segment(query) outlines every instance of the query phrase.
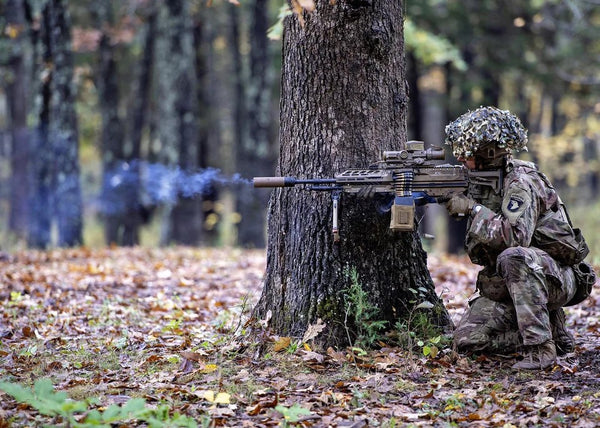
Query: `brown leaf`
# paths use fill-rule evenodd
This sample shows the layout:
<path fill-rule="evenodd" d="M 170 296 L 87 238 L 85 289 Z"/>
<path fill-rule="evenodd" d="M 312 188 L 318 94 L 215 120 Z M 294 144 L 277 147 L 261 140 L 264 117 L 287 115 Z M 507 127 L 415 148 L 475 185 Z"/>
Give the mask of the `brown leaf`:
<path fill-rule="evenodd" d="M 468 416 L 468 420 L 473 421 L 482 420 L 482 417 L 477 413 L 470 413 Z"/>
<path fill-rule="evenodd" d="M 338 363 L 343 364 L 347 362 L 346 358 L 345 353 L 339 351 L 335 351 L 331 346 L 327 350 L 327 355 Z"/>
<path fill-rule="evenodd" d="M 306 331 L 303 336 L 302 342 L 306 343 L 315 338 L 323 331 L 326 326 L 326 324 L 319 318 L 316 323 L 317 324 L 313 324 L 309 325 Z"/>
<path fill-rule="evenodd" d="M 315 361 L 319 363 L 321 363 L 325 360 L 323 355 L 316 352 L 303 350 L 301 352 L 303 361 Z"/>
<path fill-rule="evenodd" d="M 289 337 L 281 337 L 275 342 L 274 347 L 274 352 L 279 352 L 285 350 L 290 346 L 291 342 L 291 338 Z"/>
<path fill-rule="evenodd" d="M 204 360 L 204 356 L 202 354 L 195 352 L 188 351 L 184 351 L 179 354 L 185 359 L 198 362 Z"/>

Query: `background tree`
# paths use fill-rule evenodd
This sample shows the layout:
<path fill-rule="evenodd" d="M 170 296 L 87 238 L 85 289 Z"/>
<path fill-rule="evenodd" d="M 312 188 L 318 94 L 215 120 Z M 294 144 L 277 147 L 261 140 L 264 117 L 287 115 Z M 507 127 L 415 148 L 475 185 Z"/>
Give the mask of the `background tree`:
<path fill-rule="evenodd" d="M 530 152 L 519 156 L 538 162 L 551 177 L 570 207 L 575 203 L 589 205 L 598 187 L 600 126 L 598 117 L 600 40 L 597 36 L 600 8 L 592 1 L 529 0 L 521 2 L 498 0 L 447 2 L 426 0 L 406 3 L 407 79 L 410 83 L 408 139 L 438 140 L 445 123 L 467 110 L 492 102 L 517 113 L 529 128 Z M 159 20 L 155 17 L 168 3 L 151 0 L 98 1 L 63 2 L 72 18 L 72 47 L 60 58 L 72 62 L 71 97 L 76 106 L 86 243 L 95 247 L 106 243 L 158 245 L 160 201 L 147 195 L 147 179 L 159 180 L 147 165 L 161 166 L 164 174 L 179 166 L 179 157 L 167 168 L 166 117 L 176 117 L 175 104 L 163 102 L 167 80 L 173 81 L 175 68 L 157 55 L 166 45 L 164 17 Z M 179 76 L 195 78 L 195 96 L 188 95 L 189 108 L 196 111 L 187 129 L 198 128 L 189 169 L 220 168 L 226 177 L 240 172 L 244 177 L 273 174 L 278 124 L 278 86 L 269 84 L 280 74 L 280 42 L 265 43 L 265 28 L 271 25 L 270 35 L 277 35 L 277 16 L 291 13 L 284 0 L 252 0 L 235 7 L 236 0 L 211 1 L 181 0 L 181 4 L 187 11 L 187 21 L 169 34 L 178 40 L 193 35 L 189 57 L 193 60 Z M 50 232 L 58 222 L 56 210 L 58 170 L 48 165 L 57 165 L 58 147 L 50 147 L 50 123 L 59 111 L 53 111 L 58 80 L 52 52 L 43 44 L 63 31 L 43 28 L 58 21 L 43 21 L 45 10 L 56 2 L 48 0 L 5 0 L 0 7 L 0 246 L 25 245 L 18 230 L 31 227 L 30 242 L 38 247 L 58 242 Z M 213 186 L 196 199 L 195 206 L 187 216 L 164 223 L 189 230 L 204 227 L 196 242 L 261 247 L 267 192 Z M 108 182 L 121 185 L 102 192 L 103 161 L 118 159 L 129 175 L 127 191 L 119 178 Z M 105 234 L 98 222 L 99 206 L 119 205 L 127 200 L 126 213 L 107 220 Z M 444 249 L 443 244 L 445 213 L 436 222 L 436 249 Z M 120 120 L 122 137 L 108 137 L 108 130 Z M 112 19 L 95 17 L 100 7 L 112 8 Z M 107 160 L 104 147 L 117 140 L 121 143 L 109 149 L 117 156 Z M 422 225 L 429 222 L 433 208 L 429 207 Z M 462 233 L 458 234 L 456 249 L 462 248 Z M 37 210 L 33 218 L 26 214 L 30 207 Z M 30 140 L 28 149 L 22 141 L 28 136 Z M 310 0 L 291 3 L 310 5 Z M 234 22 L 238 33 L 233 41 Z M 74 160 L 72 151 L 63 151 Z"/>
<path fill-rule="evenodd" d="M 19 238 L 27 237 L 28 210 L 27 197 L 29 193 L 28 183 L 29 145 L 29 131 L 27 127 L 27 115 L 29 108 L 30 95 L 28 90 L 30 78 L 26 64 L 26 58 L 28 51 L 24 3 L 18 0 L 7 0 L 4 5 L 3 14 L 6 18 L 7 32 L 10 41 L 4 41 L 1 48 L 5 52 L 8 71 L 6 89 L 8 109 L 10 116 L 11 156 L 11 167 L 12 173 L 10 185 L 10 199 L 9 230 Z"/>
<path fill-rule="evenodd" d="M 255 0 L 251 3 L 249 36 L 250 49 L 248 63 L 248 81 L 246 85 L 244 105 L 247 105 L 247 133 L 238 142 L 236 149 L 237 170 L 244 176 L 250 176 L 255 175 L 255 171 L 270 171 L 274 169 L 277 150 L 275 146 L 272 130 L 274 121 L 272 103 L 272 84 L 274 71 L 272 65 L 270 44 L 267 36 L 269 25 L 269 9 L 267 0 Z M 240 189 L 237 196 L 237 204 L 236 211 L 241 213 L 241 220 L 238 226 L 238 243 L 243 246 L 262 248 L 265 244 L 265 217 L 268 198 L 266 193 L 262 192 L 258 195 L 252 195 L 245 189 Z"/>
<path fill-rule="evenodd" d="M 130 213 L 128 208 L 131 198 L 135 201 L 135 194 L 129 195 L 127 184 L 112 183 L 116 173 L 127 167 L 125 155 L 125 135 L 124 124 L 119 112 L 121 101 L 119 83 L 119 74 L 117 68 L 116 45 L 110 36 L 115 27 L 115 14 L 111 0 L 100 0 L 94 6 L 97 23 L 101 34 L 98 49 L 98 64 L 96 70 L 96 85 L 98 89 L 98 97 L 102 120 L 102 128 L 100 138 L 103 172 L 103 210 L 105 225 L 105 238 L 107 243 L 131 245 L 135 242 L 134 236 L 127 237 L 131 232 L 125 231 L 126 223 Z"/>
<path fill-rule="evenodd" d="M 371 2 L 339 1 L 333 3 L 324 0 L 316 2 L 313 11 L 299 11 L 284 22 L 279 174 L 299 177 L 328 176 L 346 167 L 365 167 L 380 156 L 381 151 L 401 148 L 406 139 L 406 111 L 408 102 L 405 85 L 402 23 L 403 3 L 378 0 Z M 279 334 L 301 335 L 310 323 L 322 318 L 328 325 L 327 343 L 347 342 L 346 328 L 353 329 L 346 321 L 346 303 L 344 293 L 350 285 L 349 271 L 354 271 L 372 303 L 379 309 L 381 319 L 393 324 L 398 318 L 405 318 L 413 308 L 415 296 L 409 289 L 423 289 L 423 297 L 437 304 L 431 322 L 442 325 L 449 322 L 445 310 L 436 295 L 425 262 L 426 256 L 415 233 L 392 233 L 389 229 L 389 215 L 377 215 L 372 202 L 344 196 L 341 218 L 341 241 L 334 244 L 331 232 L 331 201 L 329 195 L 287 189 L 274 192 L 270 205 L 266 276 L 262 295 L 256 309 L 257 316 L 264 317 L 272 310 L 271 324 Z"/>
<path fill-rule="evenodd" d="M 50 244 L 52 221 L 56 222 L 58 234 L 57 244 L 63 246 L 73 246 L 83 243 L 82 228 L 82 199 L 79 178 L 79 153 L 77 119 L 75 108 L 75 96 L 73 84 L 73 64 L 71 47 L 70 22 L 66 4 L 61 0 L 49 0 L 42 3 L 40 13 L 31 15 L 34 45 L 37 51 L 36 74 L 38 81 L 37 127 L 31 160 L 32 191 L 30 215 L 29 245 L 44 248 Z M 34 13 L 39 9 L 31 8 Z"/>
<path fill-rule="evenodd" d="M 188 0 L 168 0 L 160 4 L 158 19 L 158 38 L 156 44 L 156 62 L 157 104 L 157 136 L 160 146 L 159 158 L 165 165 L 178 166 L 184 171 L 194 171 L 198 166 L 198 101 L 195 96 L 197 92 L 197 78 L 195 65 L 194 35 Z M 202 230 L 201 200 L 179 194 L 176 201 L 169 201 L 166 206 L 162 240 L 164 244 L 174 242 L 191 245 L 200 243 Z"/>

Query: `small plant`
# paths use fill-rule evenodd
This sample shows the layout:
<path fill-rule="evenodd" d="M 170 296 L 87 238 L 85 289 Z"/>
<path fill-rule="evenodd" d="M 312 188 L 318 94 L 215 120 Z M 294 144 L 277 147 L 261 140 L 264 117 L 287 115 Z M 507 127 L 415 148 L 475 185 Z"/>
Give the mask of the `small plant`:
<path fill-rule="evenodd" d="M 146 423 L 151 427 L 197 427 L 197 423 L 189 417 L 176 413 L 170 416 L 171 412 L 167 405 L 163 405 L 156 408 L 148 408 L 143 398 L 132 398 L 121 406 L 111 405 L 102 410 L 91 408 L 97 404 L 97 400 L 89 399 L 79 401 L 70 399 L 66 393 L 61 391 L 55 392 L 50 379 L 40 379 L 35 382 L 34 388 L 30 389 L 14 383 L 0 382 L 0 389 L 13 397 L 17 402 L 29 405 L 43 415 L 61 419 L 57 422 L 61 422 L 67 427 L 83 428 L 94 427 L 110 427 L 114 424 L 121 424 L 135 420 Z M 54 420 L 52 426 L 57 426 Z"/>
<path fill-rule="evenodd" d="M 346 312 L 346 329 L 348 332 L 348 324 L 353 325 L 355 337 L 354 345 L 360 348 L 367 348 L 371 347 L 381 338 L 381 334 L 386 326 L 387 321 L 376 319 L 379 315 L 379 309 L 370 302 L 367 294 L 363 289 L 359 281 L 359 276 L 356 268 L 348 269 L 346 273 L 351 285 L 344 291 L 344 297 Z"/>
<path fill-rule="evenodd" d="M 420 286 L 418 290 L 409 288 L 415 297 L 409 302 L 414 306 L 410 312 L 407 320 L 398 321 L 395 326 L 397 336 L 399 344 L 409 349 L 420 348 L 424 356 L 434 358 L 436 357 L 441 346 L 446 346 L 446 340 L 441 334 L 439 327 L 432 323 L 429 315 L 426 311 L 435 309 L 435 305 L 426 300 L 426 289 Z"/>

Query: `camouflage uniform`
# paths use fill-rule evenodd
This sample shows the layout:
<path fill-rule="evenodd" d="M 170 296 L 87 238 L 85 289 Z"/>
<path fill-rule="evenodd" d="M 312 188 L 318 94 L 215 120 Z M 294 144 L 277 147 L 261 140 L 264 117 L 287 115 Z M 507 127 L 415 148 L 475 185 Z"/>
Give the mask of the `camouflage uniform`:
<path fill-rule="evenodd" d="M 511 152 L 527 149 L 527 133 L 520 120 L 508 111 L 492 107 L 481 107 L 464 114 L 446 126 L 446 144 L 451 145 L 454 155 L 470 169 L 502 171 L 504 175 L 501 194 L 496 194 L 492 188 L 484 186 L 470 186 L 468 197 L 461 194 L 452 196 L 446 205 L 450 215 L 470 215 L 465 243 L 467 251 L 473 262 L 484 266 L 478 277 L 477 286 L 480 296 L 472 300 L 454 335 L 456 346 L 462 350 L 486 350 L 494 352 L 510 352 L 522 345 L 524 359 L 513 366 L 519 369 L 536 369 L 548 367 L 555 361 L 557 353 L 573 351 L 575 341 L 566 328 L 562 305 L 579 303 L 588 296 L 595 278 L 592 267 L 581 262 L 589 250 L 578 229 L 573 229 L 560 199 L 546 177 L 531 163 L 512 160 Z"/>
<path fill-rule="evenodd" d="M 567 221 L 557 194 L 544 175 L 538 172 L 534 165 L 528 162 L 511 160 L 506 163 L 504 183 L 504 195 L 495 195 L 491 189 L 478 191 L 479 198 L 474 200 L 483 206 L 469 218 L 465 243 L 467 251 L 472 261 L 485 267 L 479 274 L 477 285 L 481 295 L 472 301 L 454 333 L 455 342 L 460 350 L 489 350 L 493 352 L 512 352 L 520 345 L 530 346 L 541 344 L 552 339 L 552 328 L 550 320 L 550 311 L 557 310 L 569 302 L 575 294 L 576 286 L 573 270 L 567 266 L 562 266 L 546 252 L 534 246 L 534 234 L 539 217 L 549 215 Z"/>

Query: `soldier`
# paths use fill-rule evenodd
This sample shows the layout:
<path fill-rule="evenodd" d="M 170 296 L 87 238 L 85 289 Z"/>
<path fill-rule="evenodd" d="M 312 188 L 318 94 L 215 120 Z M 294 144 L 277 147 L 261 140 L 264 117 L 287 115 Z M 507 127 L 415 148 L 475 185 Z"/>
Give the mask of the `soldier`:
<path fill-rule="evenodd" d="M 489 187 L 471 186 L 467 195 L 461 194 L 453 196 L 446 205 L 450 216 L 468 216 L 468 221 L 465 248 L 472 261 L 484 267 L 477 279 L 478 297 L 470 301 L 469 306 L 454 333 L 455 346 L 462 351 L 484 351 L 500 353 L 520 351 L 524 358 L 512 366 L 517 369 L 544 369 L 554 364 L 558 355 L 574 351 L 575 339 L 565 326 L 565 315 L 562 307 L 578 303 L 587 297 L 595 280 L 594 271 L 583 260 L 589 251 L 578 229 L 573 229 L 567 213 L 557 193 L 545 175 L 538 171 L 533 163 L 513 159 L 511 151 L 526 150 L 527 134 L 519 119 L 509 112 L 492 107 L 482 107 L 459 117 L 446 127 L 446 143 L 452 146 L 454 156 L 470 170 L 484 170 L 501 169 L 503 173 L 503 187 L 498 195 Z"/>

